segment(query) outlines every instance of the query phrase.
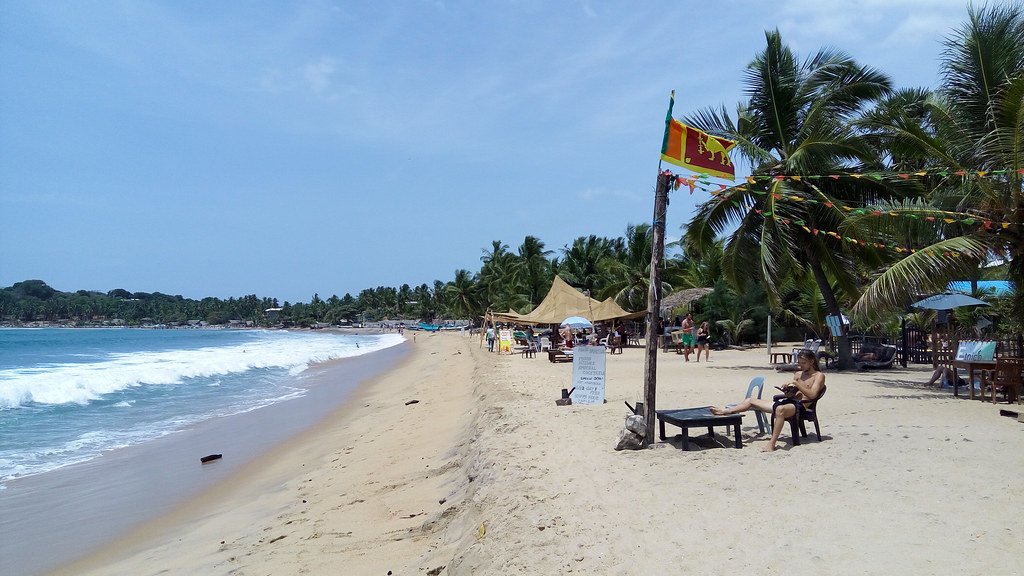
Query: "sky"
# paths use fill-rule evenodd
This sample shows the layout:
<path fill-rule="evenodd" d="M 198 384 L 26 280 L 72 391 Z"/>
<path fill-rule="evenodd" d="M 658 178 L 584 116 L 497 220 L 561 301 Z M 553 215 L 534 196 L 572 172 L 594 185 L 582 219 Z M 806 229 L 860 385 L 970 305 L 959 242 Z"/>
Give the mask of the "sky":
<path fill-rule="evenodd" d="M 528 234 L 539 238 L 557 255 L 578 236 L 622 237 L 628 224 L 649 223 L 669 92 L 676 89 L 675 115 L 679 118 L 702 108 L 724 106 L 732 112 L 742 98 L 744 68 L 765 45 L 765 30 L 776 29 L 802 59 L 830 46 L 890 75 L 898 87 L 935 87 L 943 40 L 966 20 L 967 3 L 953 0 L 726 0 L 714 2 L 540 0 L 215 2 L 85 1 L 0 2 L 0 287 L 40 278 L 58 290 L 157 292 L 194 298 L 257 295 L 296 303 L 378 287 L 451 281 L 457 269 L 479 270 L 483 253 L 498 239 L 515 251 Z M 708 194 L 684 189 L 671 195 L 666 234 L 674 238 Z"/>

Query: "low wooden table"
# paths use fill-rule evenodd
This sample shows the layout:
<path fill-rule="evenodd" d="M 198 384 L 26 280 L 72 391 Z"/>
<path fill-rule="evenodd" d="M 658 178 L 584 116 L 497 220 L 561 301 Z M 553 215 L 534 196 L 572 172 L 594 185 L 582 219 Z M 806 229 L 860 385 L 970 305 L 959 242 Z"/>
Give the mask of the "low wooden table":
<path fill-rule="evenodd" d="M 793 356 L 791 352 L 772 352 L 770 355 L 770 363 L 775 364 L 779 363 L 786 364 L 792 363 L 793 359 Z M 781 362 L 779 359 L 782 358 Z"/>
<path fill-rule="evenodd" d="M 680 427 L 682 431 L 681 450 L 688 450 L 688 428 L 695 427 L 707 427 L 709 437 L 714 437 L 713 426 L 735 426 L 735 448 L 742 448 L 740 425 L 743 417 L 742 413 L 718 416 L 711 413 L 709 405 L 704 407 L 670 410 L 657 410 L 656 414 L 659 424 L 660 440 L 666 440 L 665 429 L 665 423 Z"/>

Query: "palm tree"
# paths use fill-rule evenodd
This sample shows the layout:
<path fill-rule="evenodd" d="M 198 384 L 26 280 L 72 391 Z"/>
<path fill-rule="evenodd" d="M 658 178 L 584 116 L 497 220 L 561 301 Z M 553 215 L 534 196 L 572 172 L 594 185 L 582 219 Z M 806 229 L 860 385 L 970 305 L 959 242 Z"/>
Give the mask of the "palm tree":
<path fill-rule="evenodd" d="M 545 248 L 545 244 L 538 238 L 528 235 L 518 249 L 520 276 L 531 306 L 536 306 L 543 299 L 550 287 L 553 277 L 550 261 L 546 258 L 554 252 Z"/>
<path fill-rule="evenodd" d="M 683 252 L 669 258 L 670 268 L 676 272 L 671 282 L 676 289 L 700 287 L 714 287 L 718 279 L 722 277 L 722 260 L 725 244 L 723 240 L 718 240 L 705 247 L 699 252 L 686 245 L 684 237 L 678 240 L 667 244 L 666 248 L 680 248 Z"/>
<path fill-rule="evenodd" d="M 453 317 L 454 315 L 450 305 L 448 296 L 445 290 L 446 284 L 440 280 L 434 280 L 432 292 L 433 302 L 433 308 L 440 314 L 449 317 Z"/>
<path fill-rule="evenodd" d="M 702 110 L 686 122 L 710 133 L 737 141 L 737 152 L 751 164 L 753 174 L 764 178 L 726 190 L 724 195 L 702 205 L 687 227 L 686 243 L 699 251 L 712 244 L 719 235 L 730 233 L 723 254 L 724 274 L 740 290 L 755 272 L 761 274 L 771 306 L 778 308 L 780 301 L 778 287 L 786 278 L 811 276 L 818 285 L 830 314 L 840 315 L 840 295 L 855 297 L 859 281 L 850 248 L 828 235 L 814 234 L 813 229 L 837 230 L 846 215 L 841 206 L 865 193 L 860 181 L 806 178 L 875 162 L 874 151 L 850 123 L 868 103 L 890 92 L 890 80 L 882 73 L 860 65 L 841 52 L 826 48 L 801 64 L 776 31 L 766 32 L 767 46 L 747 67 L 746 86 L 748 100 L 739 104 L 735 123 L 724 108 Z M 849 341 L 845 334 L 839 338 L 840 367 L 853 366 Z M 811 201 L 791 202 L 793 196 Z M 801 178 L 774 178 L 783 174 Z"/>
<path fill-rule="evenodd" d="M 481 315 L 483 311 L 480 304 L 478 287 L 477 283 L 469 271 L 464 269 L 460 269 L 455 271 L 455 277 L 445 288 L 454 312 L 464 318 L 475 318 Z"/>
<path fill-rule="evenodd" d="M 500 260 L 505 255 L 509 253 L 509 246 L 498 240 L 493 240 L 490 252 L 489 253 L 486 249 L 482 250 L 484 254 L 480 259 L 486 265 L 493 261 Z"/>
<path fill-rule="evenodd" d="M 434 303 L 434 298 L 428 285 L 424 283 L 413 289 L 412 294 L 413 300 L 417 302 L 416 307 L 419 319 L 425 321 L 433 321 L 437 313 L 437 309 Z"/>
<path fill-rule="evenodd" d="M 627 225 L 624 241 L 614 246 L 613 257 L 605 259 L 602 268 L 609 282 L 601 294 L 603 298 L 611 296 L 621 306 L 627 310 L 646 310 L 648 290 L 650 283 L 650 264 L 653 247 L 652 228 L 650 224 Z M 671 291 L 671 286 L 668 282 L 662 281 L 662 293 L 665 294 Z"/>
<path fill-rule="evenodd" d="M 978 266 L 993 255 L 1008 262 L 1006 277 L 1017 285 L 1013 316 L 1024 316 L 1024 199 L 1021 171 L 1024 167 L 1024 7 L 1016 4 L 968 10 L 968 19 L 957 33 L 947 40 L 940 66 L 944 80 L 935 94 L 919 91 L 902 95 L 910 105 L 879 110 L 865 118 L 864 126 L 873 131 L 881 144 L 896 152 L 892 155 L 895 169 L 930 169 L 918 197 L 902 201 L 879 202 L 870 211 L 851 219 L 849 223 L 878 234 L 883 238 L 896 238 L 918 249 L 885 269 L 869 284 L 853 311 L 865 315 L 901 308 L 918 293 L 940 290 L 951 280 L 976 275 Z M 982 172 L 986 177 L 962 177 Z"/>
<path fill-rule="evenodd" d="M 606 238 L 600 238 L 594 235 L 579 237 L 574 240 L 571 247 L 567 246 L 562 249 L 564 257 L 558 267 L 558 272 L 564 280 L 577 287 L 596 294 L 598 287 L 602 285 L 604 280 L 600 268 L 601 261 L 612 256 L 613 243 Z"/>
<path fill-rule="evenodd" d="M 730 345 L 740 344 L 739 343 L 743 333 L 754 325 L 753 319 L 736 319 L 729 319 L 717 320 L 716 324 L 721 327 Z"/>
<path fill-rule="evenodd" d="M 493 240 L 490 251 L 484 249 L 481 258 L 483 265 L 478 273 L 479 293 L 485 307 L 495 310 L 505 311 L 510 308 L 519 309 L 529 308 L 529 296 L 524 294 L 522 275 L 523 269 L 517 256 L 509 251 L 509 246 L 498 240 Z"/>
<path fill-rule="evenodd" d="M 828 314 L 822 297 L 816 282 L 809 278 L 805 278 L 800 281 L 791 285 L 786 298 L 781 307 L 779 317 L 785 322 L 791 325 L 795 324 L 803 326 L 814 333 L 818 338 L 828 333 L 826 318 Z"/>
<path fill-rule="evenodd" d="M 504 252 L 496 255 L 489 259 L 480 270 L 478 277 L 480 297 L 487 308 L 494 310 L 505 311 L 511 308 L 523 312 L 530 310 L 529 295 L 525 293 L 525 285 L 522 281 L 522 267 L 518 258 L 513 253 Z"/>

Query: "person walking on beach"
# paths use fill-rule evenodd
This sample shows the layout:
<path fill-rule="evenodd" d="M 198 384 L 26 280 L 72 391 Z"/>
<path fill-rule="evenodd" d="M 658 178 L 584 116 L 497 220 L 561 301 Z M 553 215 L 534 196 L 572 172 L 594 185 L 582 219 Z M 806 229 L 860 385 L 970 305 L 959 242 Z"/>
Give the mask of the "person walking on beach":
<path fill-rule="evenodd" d="M 697 330 L 696 335 L 697 361 L 698 363 L 700 361 L 701 351 L 703 350 L 705 357 L 705 361 L 709 363 L 710 333 L 710 329 L 708 321 L 703 321 Z"/>
<path fill-rule="evenodd" d="M 682 322 L 681 328 L 682 332 L 681 339 L 681 344 L 684 349 L 683 353 L 686 362 L 689 362 L 689 357 L 693 350 L 695 342 L 694 339 L 696 326 L 693 317 L 692 313 L 688 313 Z M 699 351 L 698 353 L 698 357 L 697 361 L 699 361 Z"/>
<path fill-rule="evenodd" d="M 769 414 L 775 413 L 770 440 L 763 450 L 767 452 L 776 450 L 776 443 L 787 420 L 806 409 L 806 405 L 818 397 L 824 388 L 825 376 L 820 370 L 815 353 L 805 349 L 800 351 L 797 358 L 800 371 L 794 375 L 794 379 L 783 388 L 787 398 L 778 402 L 772 400 L 756 398 L 747 398 L 726 409 L 711 407 L 711 412 L 716 415 L 734 414 L 754 409 Z"/>
<path fill-rule="evenodd" d="M 495 332 L 493 326 L 488 326 L 486 333 L 486 338 L 489 352 L 493 352 L 494 345 L 495 339 Z"/>

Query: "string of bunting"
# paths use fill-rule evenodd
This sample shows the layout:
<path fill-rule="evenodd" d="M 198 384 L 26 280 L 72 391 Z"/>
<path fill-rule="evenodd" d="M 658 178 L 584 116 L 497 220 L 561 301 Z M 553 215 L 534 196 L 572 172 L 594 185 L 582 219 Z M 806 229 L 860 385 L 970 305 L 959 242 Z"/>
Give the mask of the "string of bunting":
<path fill-rule="evenodd" d="M 1024 176 L 1024 169 L 1012 170 L 1007 169 L 990 171 L 938 170 L 908 173 L 886 172 L 832 174 L 828 175 L 800 175 L 748 176 L 744 179 L 749 185 L 770 181 L 796 181 L 821 179 L 826 178 L 836 180 L 843 178 L 870 178 L 880 181 L 890 178 L 908 179 L 912 177 L 938 176 L 943 177 L 955 176 L 959 177 L 990 178 L 1016 173 Z M 903 254 L 936 252 L 949 257 L 961 256 L 958 252 L 927 248 L 919 249 L 871 241 L 807 226 L 805 221 L 778 217 L 770 211 L 763 211 L 752 206 L 747 211 L 754 211 L 788 226 L 795 225 L 814 235 L 824 234 L 841 241 L 866 247 L 891 250 Z M 731 186 L 713 182 L 709 174 L 693 174 L 686 176 L 673 174 L 672 188 L 677 191 L 684 186 L 688 187 L 691 195 L 697 190 L 707 192 L 721 201 L 730 201 L 733 192 L 749 191 L 761 195 L 767 195 L 768 191 L 749 189 L 746 185 Z M 959 218 L 928 216 L 845 206 L 839 207 L 852 214 L 862 215 L 903 217 L 933 222 L 940 220 L 948 224 L 958 223 L 969 226 L 977 224 L 987 230 L 1008 228 L 1014 223 L 981 218 Z M 788 200 L 813 204 L 822 203 L 828 207 L 834 206 L 832 202 L 823 202 L 805 195 L 772 193 L 775 200 Z M 734 207 L 742 208 L 740 201 L 732 200 Z"/>
<path fill-rule="evenodd" d="M 848 173 L 824 175 L 761 175 L 747 176 L 746 180 L 750 185 L 760 181 L 782 181 L 786 180 L 795 181 L 822 179 L 826 178 L 836 180 L 843 178 L 852 178 L 856 179 L 867 178 L 882 181 L 886 179 L 897 178 L 908 181 L 911 177 L 937 176 L 942 177 L 956 176 L 961 177 L 987 178 L 998 177 L 1015 173 L 1024 176 L 1024 169 L 1001 169 L 992 171 L 940 170 L 931 170 L 912 172 L 890 172 L 886 171 L 862 173 Z"/>
<path fill-rule="evenodd" d="M 918 214 L 862 208 L 854 208 L 847 206 L 840 206 L 843 210 L 851 214 L 860 215 L 899 217 L 930 222 L 942 222 L 948 224 L 958 223 L 967 226 L 972 226 L 976 224 L 988 231 L 999 229 L 1007 229 L 1015 223 L 975 217 L 958 218 L 933 216 L 923 216 Z M 806 201 L 810 203 L 818 203 L 817 200 L 808 200 L 797 197 L 789 197 L 797 201 Z M 774 217 L 772 211 L 763 211 L 764 216 Z M 732 200 L 733 205 L 738 208 L 742 207 L 738 201 Z M 831 207 L 835 204 L 830 202 L 824 202 L 824 206 Z M 777 200 L 785 198 L 781 195 L 776 195 Z M 757 213 L 761 214 L 762 210 L 756 209 Z"/>
<path fill-rule="evenodd" d="M 842 205 L 841 209 L 855 215 L 889 216 L 923 220 L 930 222 L 941 221 L 947 224 L 957 223 L 971 227 L 977 223 L 986 230 L 993 230 L 998 228 L 1007 229 L 1015 223 L 981 218 L 959 218 L 928 216 L 864 208 L 858 208 Z M 765 190 L 752 190 L 743 185 L 730 187 L 726 185 L 711 182 L 707 174 L 695 174 L 688 177 L 676 175 L 674 187 L 678 191 L 684 184 L 690 188 L 691 194 L 698 189 L 705 191 L 722 201 L 729 201 L 733 193 L 749 191 L 759 195 L 769 195 Z M 951 174 L 959 176 L 972 175 L 978 177 L 988 177 L 994 174 L 1003 174 L 1015 172 L 1024 175 L 1024 169 L 1018 170 L 1002 170 L 983 172 L 950 171 L 932 172 L 919 172 L 911 174 L 881 173 L 874 173 L 869 176 L 877 176 L 881 174 L 894 174 L 899 177 L 929 175 L 947 175 Z M 796 202 L 806 202 L 810 204 L 821 204 L 832 208 L 833 202 L 823 201 L 804 195 L 789 193 L 771 193 L 775 200 L 790 200 Z M 823 178 L 822 176 L 747 176 L 748 183 L 753 183 L 757 180 L 774 180 L 789 179 L 797 182 L 802 179 Z M 860 174 L 848 174 L 844 176 L 859 178 L 866 175 Z M 738 201 L 732 200 L 733 205 L 739 208 L 743 207 Z M 843 175 L 824 176 L 837 179 Z M 765 216 L 771 216 L 772 212 L 767 212 Z"/>
<path fill-rule="evenodd" d="M 903 180 L 908 180 L 912 177 L 921 177 L 932 176 L 945 177 L 954 176 L 966 178 L 987 178 L 1000 177 L 1014 173 L 1024 176 L 1024 169 L 1002 169 L 989 171 L 943 170 L 937 170 L 910 172 L 890 172 L 846 173 L 823 175 L 753 175 L 745 177 L 746 182 L 752 185 L 759 182 L 778 181 L 792 181 L 797 182 L 808 180 L 853 178 L 854 179 L 868 178 L 878 181 L 897 178 Z M 698 190 L 717 195 L 727 190 L 745 191 L 749 189 L 742 185 L 731 187 L 727 185 L 710 181 L 713 176 L 703 173 L 686 176 L 675 175 L 673 187 L 677 191 L 684 185 L 688 187 L 691 195 Z M 759 194 L 767 194 L 762 190 L 751 190 Z"/>
<path fill-rule="evenodd" d="M 922 248 L 909 248 L 895 244 L 889 244 L 877 242 L 840 234 L 837 232 L 808 227 L 804 220 L 794 220 L 780 217 L 773 215 L 769 212 L 763 212 L 758 209 L 750 208 L 759 214 L 764 214 L 768 217 L 787 226 L 795 225 L 800 227 L 807 232 L 816 236 L 820 234 L 829 236 L 841 241 L 866 247 L 891 250 L 900 254 L 911 254 L 919 252 L 928 253 L 940 253 L 948 257 L 959 257 L 960 253 L 953 251 L 945 251 L 930 247 Z"/>
<path fill-rule="evenodd" d="M 744 178 L 748 184 L 771 181 L 796 181 L 826 179 L 838 180 L 844 178 L 862 179 L 867 178 L 879 181 L 896 178 L 903 180 L 908 180 L 912 177 L 920 177 L 935 176 L 944 177 L 955 176 L 959 177 L 986 178 L 1000 177 L 1015 173 L 1024 177 L 1024 169 L 1003 169 L 987 171 L 945 170 L 930 170 L 911 172 L 895 172 L 883 171 L 863 173 L 845 173 L 822 175 L 752 175 Z M 678 176 L 675 186 L 677 190 L 683 185 L 687 185 L 692 192 L 699 187 L 711 189 L 726 190 L 728 186 L 711 182 L 709 174 L 693 174 L 688 177 Z"/>

